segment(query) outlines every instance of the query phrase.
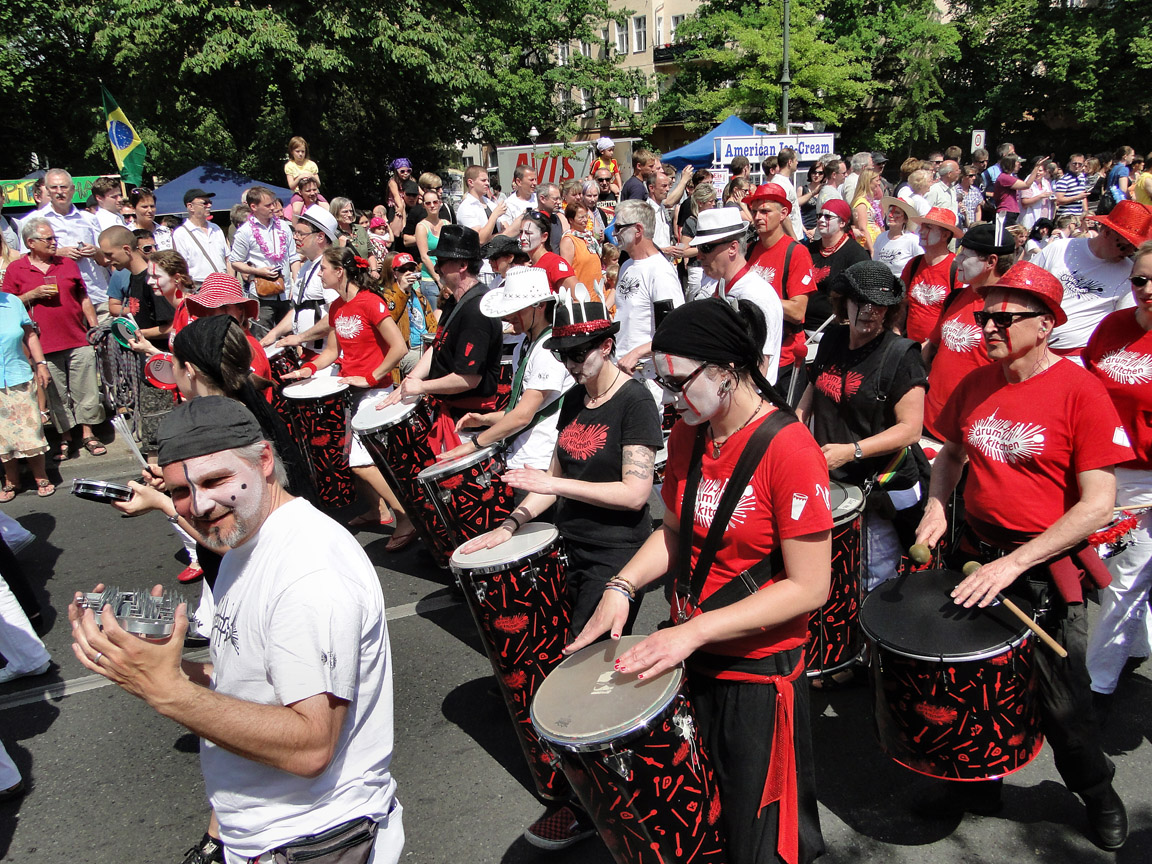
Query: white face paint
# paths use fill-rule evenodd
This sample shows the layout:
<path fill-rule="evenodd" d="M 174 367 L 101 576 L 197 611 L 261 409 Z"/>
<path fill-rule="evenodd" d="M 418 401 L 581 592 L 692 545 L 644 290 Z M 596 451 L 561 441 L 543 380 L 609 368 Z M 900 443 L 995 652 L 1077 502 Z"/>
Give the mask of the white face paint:
<path fill-rule="evenodd" d="M 531 252 L 540 246 L 543 241 L 543 234 L 540 228 L 535 222 L 525 221 L 522 226 L 519 237 L 520 246 L 524 251 Z"/>
<path fill-rule="evenodd" d="M 165 482 L 171 492 L 178 513 L 187 519 L 201 535 L 206 546 L 218 551 L 234 548 L 249 539 L 261 525 L 268 510 L 265 479 L 260 468 L 240 458 L 235 451 L 227 450 L 174 463 L 163 468 Z"/>
<path fill-rule="evenodd" d="M 960 281 L 971 284 L 983 274 L 988 266 L 987 262 L 983 260 L 974 253 L 964 249 L 961 255 L 958 271 Z"/>
<path fill-rule="evenodd" d="M 842 224 L 839 217 L 832 216 L 825 219 L 818 220 L 816 227 L 820 236 L 830 238 L 838 236 L 842 230 Z"/>
<path fill-rule="evenodd" d="M 944 230 L 937 227 L 928 225 L 923 225 L 920 230 L 920 235 L 922 246 L 926 247 L 940 244 L 944 239 Z"/>
<path fill-rule="evenodd" d="M 657 354 L 653 357 L 656 374 L 665 380 L 682 383 L 691 378 L 686 387 L 675 395 L 674 407 L 686 424 L 694 426 L 710 421 L 722 412 L 728 403 L 727 394 L 721 394 L 722 381 L 709 377 L 707 370 L 694 375 L 703 365 L 698 361 L 675 355 Z"/>

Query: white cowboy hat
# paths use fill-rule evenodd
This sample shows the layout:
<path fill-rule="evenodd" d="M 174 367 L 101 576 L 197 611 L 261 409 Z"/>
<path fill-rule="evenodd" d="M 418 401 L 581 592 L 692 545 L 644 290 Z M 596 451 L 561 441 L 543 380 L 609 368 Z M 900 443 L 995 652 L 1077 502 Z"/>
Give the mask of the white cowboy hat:
<path fill-rule="evenodd" d="M 500 286 L 487 292 L 481 300 L 480 306 L 482 313 L 491 318 L 500 318 L 555 297 L 550 287 L 546 271 L 535 266 L 513 266 L 507 271 L 504 281 Z"/>

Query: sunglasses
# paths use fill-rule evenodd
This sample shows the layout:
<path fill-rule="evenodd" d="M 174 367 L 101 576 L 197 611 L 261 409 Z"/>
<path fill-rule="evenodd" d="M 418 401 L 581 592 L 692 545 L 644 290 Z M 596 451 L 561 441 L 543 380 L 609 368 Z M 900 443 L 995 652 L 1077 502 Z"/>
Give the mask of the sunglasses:
<path fill-rule="evenodd" d="M 732 243 L 734 238 L 728 238 L 728 239 L 697 245 L 696 247 L 698 254 L 710 254 L 717 249 L 725 247 Z"/>
<path fill-rule="evenodd" d="M 817 216 L 817 221 L 829 221 L 833 219 L 840 219 L 836 214 L 826 213 L 821 212 Z"/>
<path fill-rule="evenodd" d="M 978 327 L 984 328 L 990 320 L 997 329 L 1004 330 L 1012 326 L 1017 320 L 1028 319 L 1042 316 L 1051 313 L 1034 311 L 1028 312 L 1013 312 L 999 311 L 993 312 L 977 311 L 972 314 Z"/>
<path fill-rule="evenodd" d="M 596 349 L 599 345 L 593 344 L 573 349 L 554 349 L 552 352 L 553 356 L 561 363 L 569 362 L 575 365 L 583 363 L 591 352 Z"/>
<path fill-rule="evenodd" d="M 668 379 L 656 374 L 655 379 L 661 387 L 671 393 L 682 393 L 700 374 L 710 364 L 704 363 L 685 378 L 681 380 Z"/>
<path fill-rule="evenodd" d="M 1130 280 L 1131 285 L 1136 288 L 1142 288 L 1148 285 L 1151 280 L 1152 282 L 1152 277 L 1144 276 L 1132 276 Z"/>
<path fill-rule="evenodd" d="M 151 253 L 157 248 L 153 245 L 148 245 L 146 246 L 140 246 L 139 251 L 143 253 Z"/>
<path fill-rule="evenodd" d="M 417 265 L 404 265 L 393 272 L 402 273 L 414 272 L 419 269 Z"/>

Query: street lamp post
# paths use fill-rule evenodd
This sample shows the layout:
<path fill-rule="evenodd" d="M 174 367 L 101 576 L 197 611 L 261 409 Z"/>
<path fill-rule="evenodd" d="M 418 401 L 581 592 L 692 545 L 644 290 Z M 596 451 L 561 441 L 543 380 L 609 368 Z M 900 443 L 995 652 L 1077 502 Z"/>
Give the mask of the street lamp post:
<path fill-rule="evenodd" d="M 533 154 L 533 169 L 536 170 L 536 143 L 540 133 L 533 124 L 528 132 L 528 136 L 532 142 Z"/>
<path fill-rule="evenodd" d="M 783 0 L 783 59 L 781 79 L 783 127 L 787 130 L 789 123 L 789 99 L 790 77 L 789 63 L 790 47 L 790 0 Z"/>

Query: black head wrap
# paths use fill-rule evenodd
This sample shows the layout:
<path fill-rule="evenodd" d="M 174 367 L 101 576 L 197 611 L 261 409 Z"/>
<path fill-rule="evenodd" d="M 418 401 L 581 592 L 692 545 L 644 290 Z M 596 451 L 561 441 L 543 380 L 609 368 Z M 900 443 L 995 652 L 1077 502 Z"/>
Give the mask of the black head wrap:
<path fill-rule="evenodd" d="M 256 419 L 248 409 L 237 401 L 221 396 L 209 396 L 191 400 L 180 405 L 164 417 L 160 424 L 157 435 L 159 449 L 158 460 L 162 467 L 176 462 L 246 446 L 264 440 L 264 434 Z"/>
<path fill-rule="evenodd" d="M 791 410 L 775 389 L 763 376 L 760 370 L 767 330 L 762 312 L 755 304 L 743 299 L 737 301 L 738 310 L 721 298 L 707 298 L 681 305 L 666 316 L 655 332 L 652 343 L 652 352 L 676 355 L 723 367 L 747 371 L 758 388 L 778 409 Z"/>
<path fill-rule="evenodd" d="M 210 377 L 217 387 L 223 387 L 223 375 L 221 371 L 221 360 L 224 341 L 231 326 L 240 327 L 229 314 L 197 318 L 178 332 L 173 341 L 173 352 L 182 363 L 190 363 Z"/>

